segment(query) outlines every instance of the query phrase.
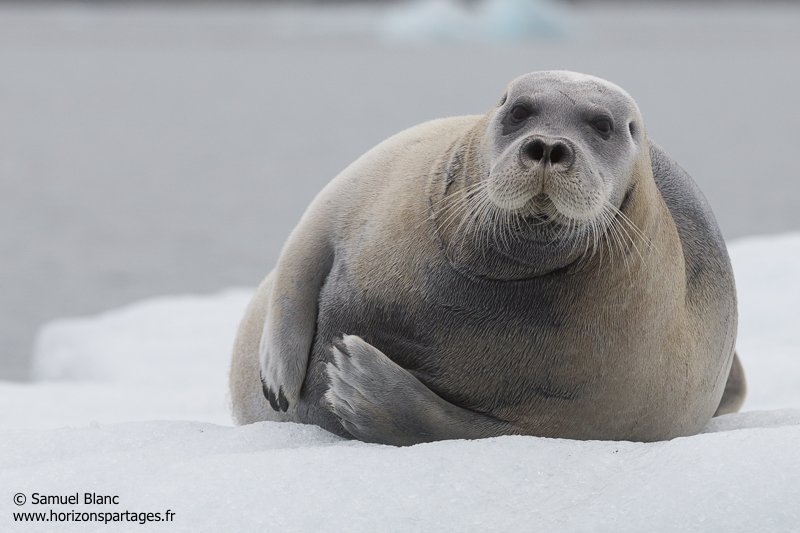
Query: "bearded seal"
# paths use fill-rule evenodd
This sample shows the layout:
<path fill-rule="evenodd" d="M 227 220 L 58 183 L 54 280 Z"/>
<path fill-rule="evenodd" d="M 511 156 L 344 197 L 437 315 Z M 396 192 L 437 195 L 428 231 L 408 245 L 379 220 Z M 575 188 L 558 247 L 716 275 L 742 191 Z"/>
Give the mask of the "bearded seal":
<path fill-rule="evenodd" d="M 435 120 L 403 131 L 370 150 L 331 181 L 311 204 L 288 239 L 273 270 L 261 284 L 240 327 L 229 377 L 235 421 L 283 420 L 316 424 L 336 434 L 371 442 L 405 445 L 444 439 L 476 438 L 515 434 L 581 439 L 663 440 L 699 432 L 713 415 L 737 410 L 744 396 L 744 378 L 734 352 L 737 318 L 735 286 L 726 247 L 709 206 L 690 176 L 649 139 L 637 104 L 622 88 L 597 77 L 565 71 L 531 72 L 512 81 L 498 104 L 486 114 Z"/>

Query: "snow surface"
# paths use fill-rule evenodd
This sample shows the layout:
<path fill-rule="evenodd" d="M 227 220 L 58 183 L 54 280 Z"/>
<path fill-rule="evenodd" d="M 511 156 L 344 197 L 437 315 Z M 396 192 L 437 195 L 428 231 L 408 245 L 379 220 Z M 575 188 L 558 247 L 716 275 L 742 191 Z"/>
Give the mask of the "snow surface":
<path fill-rule="evenodd" d="M 0 383 L 0 531 L 505 531 L 509 530 L 608 531 L 800 531 L 800 386 L 800 332 L 796 307 L 800 297 L 800 233 L 738 241 L 729 246 L 739 290 L 740 321 L 737 345 L 748 379 L 749 393 L 744 412 L 713 420 L 702 434 L 658 443 L 577 441 L 523 437 L 506 437 L 476 441 L 450 441 L 400 448 L 345 441 L 313 426 L 270 423 L 231 428 L 227 412 L 226 375 L 232 337 L 252 291 L 239 288 L 214 295 L 153 299 L 90 318 L 58 320 L 42 328 L 34 356 L 34 383 Z M 13 523 L 13 511 L 95 511 L 176 512 L 171 524 Z M 89 492 L 119 495 L 119 505 L 32 505 L 30 494 L 66 494 Z M 27 494 L 29 502 L 18 508 L 11 500 L 15 493 Z"/>

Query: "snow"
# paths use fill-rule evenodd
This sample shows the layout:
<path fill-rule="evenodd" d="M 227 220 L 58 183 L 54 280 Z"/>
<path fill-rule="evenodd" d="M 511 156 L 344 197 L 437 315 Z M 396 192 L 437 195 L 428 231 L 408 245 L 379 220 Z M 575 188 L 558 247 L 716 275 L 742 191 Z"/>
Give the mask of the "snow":
<path fill-rule="evenodd" d="M 784 407 L 800 408 L 800 315 L 797 308 L 800 301 L 800 239 L 796 234 L 789 236 L 775 236 L 743 239 L 729 248 L 738 289 L 739 329 L 737 349 L 742 359 L 749 384 L 748 398 L 744 408 L 749 409 L 774 409 Z"/>
<path fill-rule="evenodd" d="M 517 437 L 438 443 L 401 448 L 344 442 L 316 428 L 290 424 L 264 423 L 235 429 L 193 422 L 150 422 L 50 431 L 47 439 L 32 431 L 8 435 L 1 447 L 6 492 L 69 494 L 78 490 L 120 495 L 121 508 L 140 511 L 175 510 L 177 531 L 487 531 L 532 530 L 585 530 L 642 531 L 665 530 L 786 530 L 797 521 L 796 503 L 800 494 L 800 461 L 795 451 L 800 432 L 796 417 L 779 428 L 741 430 L 707 434 L 662 443 L 584 442 Z"/>
<path fill-rule="evenodd" d="M 81 425 L 91 422 L 113 422 L 160 419 L 191 419 L 223 424 L 230 423 L 227 394 L 227 374 L 235 331 L 252 294 L 251 289 L 232 289 L 210 296 L 187 296 L 151 299 L 94 317 L 62 319 L 47 324 L 39 334 L 33 354 L 32 375 L 36 381 L 30 384 L 0 383 L 0 396 L 18 398 L 24 409 L 0 412 L 0 427 L 31 428 L 48 428 L 66 425 Z M 49 397 L 50 401 L 36 400 Z"/>
<path fill-rule="evenodd" d="M 575 441 L 526 437 L 506 437 L 473 441 L 450 441 L 400 448 L 342 440 L 316 427 L 268 422 L 231 428 L 226 403 L 226 371 L 235 329 L 252 291 L 236 288 L 218 294 L 152 299 L 94 317 L 55 321 L 41 330 L 34 357 L 34 383 L 0 383 L 0 529 L 11 531 L 320 531 L 440 531 L 575 530 L 622 531 L 797 530 L 800 526 L 800 453 L 800 364 L 796 304 L 800 299 L 800 233 L 740 240 L 729 245 L 739 291 L 740 321 L 737 347 L 748 377 L 749 395 L 743 412 L 714 419 L 702 434 L 658 443 Z M 89 511 L 176 512 L 171 524 L 91 523 L 12 523 L 13 511 Z M 62 495 L 87 492 L 120 496 L 118 505 L 34 505 L 29 501 L 33 493 Z M 25 493 L 29 502 L 17 508 L 11 500 L 15 493 Z"/>

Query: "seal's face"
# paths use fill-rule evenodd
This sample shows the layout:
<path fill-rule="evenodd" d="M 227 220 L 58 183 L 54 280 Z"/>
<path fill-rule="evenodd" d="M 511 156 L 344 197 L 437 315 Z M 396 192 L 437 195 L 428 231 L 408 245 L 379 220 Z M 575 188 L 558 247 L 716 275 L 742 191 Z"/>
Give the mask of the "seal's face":
<path fill-rule="evenodd" d="M 563 71 L 544 71 L 525 75 L 511 82 L 497 107 L 482 117 L 456 147 L 447 168 L 443 198 L 431 198 L 438 231 L 451 266 L 487 278 L 510 281 L 550 273 L 572 265 L 589 267 L 596 256 L 601 266 L 603 255 L 628 257 L 627 253 L 617 253 L 616 248 L 638 248 L 634 240 L 648 241 L 629 215 L 638 204 L 634 193 L 642 179 L 653 179 L 643 122 L 635 101 L 618 86 L 593 76 Z"/>
<path fill-rule="evenodd" d="M 574 230 L 596 226 L 611 218 L 620 205 L 630 185 L 632 168 L 641 150 L 642 126 L 640 113 L 633 99 L 619 87 L 595 77 L 565 71 L 548 71 L 529 74 L 512 81 L 498 106 L 490 116 L 481 149 L 488 174 L 482 177 L 481 187 L 494 208 L 505 215 L 525 233 L 542 236 L 564 227 Z"/>

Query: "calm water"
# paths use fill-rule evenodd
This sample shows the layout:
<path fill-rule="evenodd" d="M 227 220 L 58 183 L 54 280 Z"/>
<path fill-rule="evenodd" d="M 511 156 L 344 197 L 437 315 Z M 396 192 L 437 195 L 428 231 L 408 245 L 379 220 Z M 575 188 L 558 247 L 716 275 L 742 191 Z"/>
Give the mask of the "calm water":
<path fill-rule="evenodd" d="M 320 187 L 364 150 L 402 128 L 439 116 L 483 112 L 496 102 L 508 80 L 527 71 L 556 67 L 588 72 L 616 81 L 638 100 L 651 135 L 691 172 L 708 196 L 727 238 L 800 229 L 797 88 L 800 84 L 800 12 L 787 6 L 725 9 L 644 9 L 627 6 L 571 12 L 574 36 L 564 41 L 508 45 L 397 46 L 369 36 L 371 11 L 310 12 L 254 6 L 220 8 L 40 7 L 0 6 L 0 11 L 0 342 L 0 377 L 24 378 L 34 332 L 42 322 L 56 317 L 94 313 L 150 295 L 212 291 L 233 285 L 255 285 L 271 266 L 286 235 Z"/>

